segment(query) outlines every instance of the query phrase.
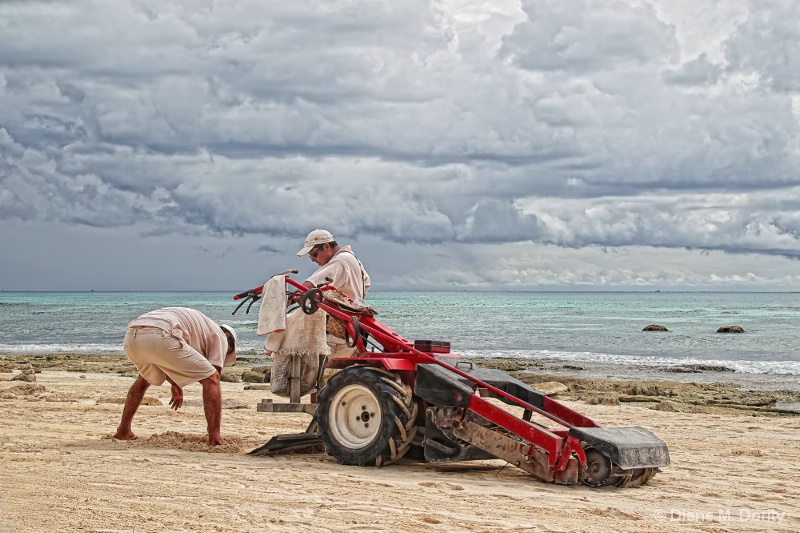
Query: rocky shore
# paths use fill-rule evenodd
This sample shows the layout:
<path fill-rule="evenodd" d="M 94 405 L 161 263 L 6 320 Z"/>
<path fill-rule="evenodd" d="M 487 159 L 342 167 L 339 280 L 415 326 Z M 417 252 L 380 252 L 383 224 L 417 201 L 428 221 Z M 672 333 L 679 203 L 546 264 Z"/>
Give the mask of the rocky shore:
<path fill-rule="evenodd" d="M 657 410 L 692 413 L 761 415 L 768 416 L 800 416 L 800 410 L 781 407 L 800 402 L 800 391 L 784 390 L 749 390 L 731 383 L 697 383 L 689 381 L 663 380 L 635 380 L 590 379 L 565 375 L 562 367 L 549 368 L 539 362 L 510 359 L 475 359 L 475 363 L 482 367 L 497 368 L 546 393 L 552 395 L 547 389 L 555 382 L 567 390 L 557 393 L 560 398 L 581 401 L 591 404 L 616 405 L 623 403 L 637 403 Z M 716 368 L 685 368 L 684 372 L 720 371 Z M 557 374 L 547 371 L 555 368 L 561 371 Z"/>
<path fill-rule="evenodd" d="M 731 383 L 697 383 L 689 381 L 665 380 L 632 381 L 603 379 L 594 379 L 565 375 L 563 367 L 548 367 L 537 361 L 492 358 L 472 360 L 480 367 L 499 369 L 551 396 L 569 400 L 581 401 L 591 404 L 614 405 L 634 403 L 657 410 L 690 413 L 721 414 L 737 414 L 759 416 L 800 416 L 800 391 L 782 390 L 771 391 L 746 389 Z M 53 354 L 0 356 L 0 380 L 10 380 L 17 376 L 19 381 L 31 381 L 21 377 L 46 370 L 85 373 L 110 373 L 132 377 L 136 377 L 136 369 L 125 357 L 116 355 Z M 232 382 L 269 383 L 270 368 L 263 358 L 245 358 L 223 371 L 223 381 Z M 682 369 L 686 372 L 700 372 L 719 369 Z"/>

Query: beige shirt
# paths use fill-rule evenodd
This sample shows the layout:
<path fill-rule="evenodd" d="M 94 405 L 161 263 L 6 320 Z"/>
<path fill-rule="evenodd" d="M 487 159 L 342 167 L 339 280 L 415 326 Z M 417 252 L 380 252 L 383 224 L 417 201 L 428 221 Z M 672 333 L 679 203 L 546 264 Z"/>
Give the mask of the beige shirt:
<path fill-rule="evenodd" d="M 127 327 L 142 326 L 156 327 L 187 343 L 207 359 L 213 366 L 220 367 L 233 364 L 235 360 L 235 352 L 226 357 L 228 347 L 227 338 L 219 325 L 202 313 L 194 309 L 181 307 L 167 307 L 145 313 L 129 323 Z"/>
<path fill-rule="evenodd" d="M 328 263 L 322 266 L 306 280 L 315 286 L 327 283 L 324 278 L 328 277 L 332 279 L 332 285 L 351 298 L 364 298 L 370 286 L 370 278 L 348 245 L 343 247 L 332 257 Z"/>

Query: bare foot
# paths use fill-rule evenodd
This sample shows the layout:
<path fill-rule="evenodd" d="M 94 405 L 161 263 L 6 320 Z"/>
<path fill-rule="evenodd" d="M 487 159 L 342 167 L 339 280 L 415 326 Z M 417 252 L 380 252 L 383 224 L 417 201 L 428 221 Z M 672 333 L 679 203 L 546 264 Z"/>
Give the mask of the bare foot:
<path fill-rule="evenodd" d="M 131 431 L 125 432 L 116 431 L 118 432 L 112 436 L 113 439 L 120 440 L 136 440 L 140 438 Z"/>
<path fill-rule="evenodd" d="M 216 446 L 228 444 L 220 437 L 214 438 L 209 437 L 209 441 L 208 442 L 209 446 L 213 447 Z"/>

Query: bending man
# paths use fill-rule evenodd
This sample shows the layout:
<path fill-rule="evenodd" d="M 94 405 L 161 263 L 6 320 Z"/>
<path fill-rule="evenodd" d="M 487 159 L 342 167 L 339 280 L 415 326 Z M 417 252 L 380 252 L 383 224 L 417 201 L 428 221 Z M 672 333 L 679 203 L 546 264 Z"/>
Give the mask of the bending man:
<path fill-rule="evenodd" d="M 166 380 L 172 385 L 170 407 L 177 411 L 183 404 L 183 386 L 199 381 L 203 388 L 203 401 L 208 433 L 208 445 L 213 446 L 225 444 L 220 435 L 221 413 L 221 403 L 220 374 L 222 366 L 234 364 L 236 356 L 236 333 L 230 326 L 217 324 L 204 314 L 194 309 L 179 307 L 167 307 L 143 314 L 128 324 L 128 328 L 124 341 L 124 349 L 128 358 L 137 368 L 139 375 L 128 393 L 120 424 L 114 438 L 121 440 L 137 439 L 131 428 L 132 420 L 150 385 L 160 386 Z"/>

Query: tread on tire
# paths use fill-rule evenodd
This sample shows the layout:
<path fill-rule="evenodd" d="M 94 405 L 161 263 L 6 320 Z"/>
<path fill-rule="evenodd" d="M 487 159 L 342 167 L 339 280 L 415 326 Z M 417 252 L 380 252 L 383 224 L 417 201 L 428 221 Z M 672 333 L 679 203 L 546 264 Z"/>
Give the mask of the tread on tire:
<path fill-rule="evenodd" d="M 320 392 L 314 419 L 319 425 L 318 435 L 325 446 L 326 452 L 342 464 L 362 466 L 383 466 L 398 461 L 409 450 L 417 428 L 415 424 L 418 408 L 410 387 L 402 382 L 398 375 L 381 368 L 365 366 L 352 366 L 334 374 Z"/>

